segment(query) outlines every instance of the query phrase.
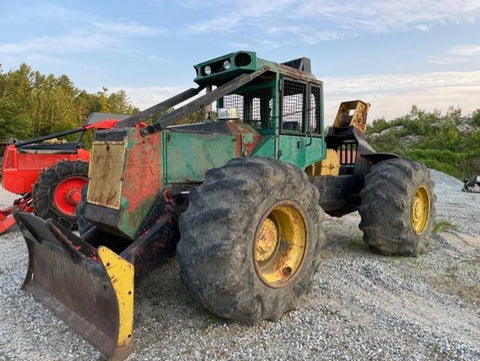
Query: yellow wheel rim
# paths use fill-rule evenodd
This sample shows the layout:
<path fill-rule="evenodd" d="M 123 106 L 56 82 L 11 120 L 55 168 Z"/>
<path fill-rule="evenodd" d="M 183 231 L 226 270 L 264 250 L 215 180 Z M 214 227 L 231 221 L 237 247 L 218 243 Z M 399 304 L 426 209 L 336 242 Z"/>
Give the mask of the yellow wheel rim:
<path fill-rule="evenodd" d="M 305 254 L 307 243 L 307 232 L 305 218 L 300 210 L 293 203 L 287 202 L 283 202 L 276 205 L 266 212 L 259 225 L 256 232 L 254 244 L 253 255 L 256 272 L 260 278 L 266 285 L 276 288 L 282 287 L 294 278 L 301 266 Z"/>
<path fill-rule="evenodd" d="M 429 195 L 427 189 L 423 186 L 417 187 L 417 189 L 412 200 L 411 211 L 411 222 L 413 230 L 417 234 L 421 234 L 425 231 L 430 215 L 430 204 Z"/>

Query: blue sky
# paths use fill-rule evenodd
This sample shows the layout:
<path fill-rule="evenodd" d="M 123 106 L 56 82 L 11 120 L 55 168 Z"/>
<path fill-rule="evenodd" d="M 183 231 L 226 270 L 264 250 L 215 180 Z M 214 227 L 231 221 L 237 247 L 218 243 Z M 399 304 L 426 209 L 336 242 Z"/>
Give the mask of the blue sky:
<path fill-rule="evenodd" d="M 24 62 L 43 72 L 69 75 L 77 86 L 92 91 L 100 90 L 102 86 L 112 90 L 125 89 L 134 104 L 143 109 L 191 85 L 194 75 L 193 64 L 239 49 L 256 51 L 260 57 L 280 62 L 303 56 L 311 57 L 314 75 L 325 81 L 326 119 L 331 121 L 340 101 L 360 98 L 372 104 L 370 119 L 382 116 L 390 118 L 407 113 L 413 103 L 427 110 L 439 109 L 445 111 L 451 106 L 461 106 L 466 114 L 480 107 L 480 0 L 384 0 L 350 0 L 341 2 L 333 0 L 302 1 L 218 0 L 207 1 L 193 0 L 164 1 L 160 0 L 94 1 L 0 1 L 0 62 L 4 70 L 14 69 Z"/>

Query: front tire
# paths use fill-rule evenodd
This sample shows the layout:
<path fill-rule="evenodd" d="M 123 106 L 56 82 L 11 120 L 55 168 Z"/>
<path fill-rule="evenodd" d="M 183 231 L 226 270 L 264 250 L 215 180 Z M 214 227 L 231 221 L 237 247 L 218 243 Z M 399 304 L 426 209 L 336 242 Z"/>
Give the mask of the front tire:
<path fill-rule="evenodd" d="M 277 320 L 286 312 L 298 307 L 303 297 L 311 287 L 312 280 L 320 261 L 320 250 L 324 241 L 324 233 L 320 223 L 324 213 L 318 204 L 319 192 L 309 182 L 305 173 L 286 163 L 270 158 L 253 157 L 230 160 L 225 166 L 208 171 L 204 183 L 190 192 L 188 209 L 181 215 L 179 223 L 181 238 L 177 246 L 177 258 L 181 268 L 181 277 L 193 297 L 218 316 L 254 325 L 264 319 Z"/>
<path fill-rule="evenodd" d="M 361 193 L 361 205 L 359 211 L 361 217 L 360 228 L 364 233 L 363 238 L 373 251 L 386 255 L 417 256 L 425 251 L 430 242 L 435 214 L 435 202 L 434 185 L 427 167 L 422 163 L 400 158 L 394 158 L 379 163 L 373 166 L 365 181 L 365 186 Z"/>
<path fill-rule="evenodd" d="M 44 219 L 53 219 L 68 229 L 76 229 L 76 208 L 81 199 L 81 190 L 88 181 L 88 163 L 83 161 L 59 161 L 54 165 L 43 170 L 34 185 L 32 195 L 35 214 Z"/>

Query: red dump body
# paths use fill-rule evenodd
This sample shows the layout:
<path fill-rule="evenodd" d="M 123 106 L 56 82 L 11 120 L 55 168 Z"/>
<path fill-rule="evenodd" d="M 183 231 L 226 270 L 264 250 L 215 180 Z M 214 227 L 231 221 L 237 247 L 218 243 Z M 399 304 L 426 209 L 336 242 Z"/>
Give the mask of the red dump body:
<path fill-rule="evenodd" d="M 42 170 L 51 166 L 61 160 L 83 160 L 88 162 L 90 154 L 87 150 L 80 148 L 74 151 L 69 151 L 69 153 L 53 153 L 49 149 L 44 150 L 40 149 L 36 150 L 18 150 L 14 144 L 7 147 L 4 155 L 2 167 L 2 184 L 3 188 L 12 193 L 21 194 L 32 192 L 33 186 Z"/>
<path fill-rule="evenodd" d="M 27 212 L 33 212 L 32 193 L 33 187 L 43 169 L 51 167 L 62 160 L 74 161 L 78 160 L 89 162 L 90 156 L 90 152 L 77 143 L 45 143 L 44 140 L 52 139 L 59 136 L 84 132 L 93 129 L 111 129 L 120 121 L 116 119 L 106 119 L 101 121 L 85 125 L 83 127 L 20 143 L 8 145 L 0 151 L 4 149 L 2 165 L 0 174 L 1 180 L 1 185 L 9 192 L 21 195 L 21 197 L 15 201 L 13 205 L 4 209 L 0 209 L 0 234 L 11 228 L 15 223 L 13 216 L 13 212 L 21 210 Z"/>

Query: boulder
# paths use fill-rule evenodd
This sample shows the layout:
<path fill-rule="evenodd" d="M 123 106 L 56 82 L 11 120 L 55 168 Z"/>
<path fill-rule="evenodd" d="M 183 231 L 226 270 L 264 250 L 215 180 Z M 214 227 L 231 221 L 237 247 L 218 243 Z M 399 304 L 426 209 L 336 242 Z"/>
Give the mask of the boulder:
<path fill-rule="evenodd" d="M 404 126 L 400 125 L 399 126 L 395 126 L 384 130 L 381 132 L 380 133 L 381 136 L 383 136 L 387 135 L 393 131 L 394 132 L 399 132 L 403 130 L 404 128 Z"/>
<path fill-rule="evenodd" d="M 469 134 L 476 129 L 476 128 L 471 125 L 465 123 L 461 123 L 461 124 L 456 125 L 456 130 L 463 135 L 467 135 Z"/>
<path fill-rule="evenodd" d="M 424 136 L 412 134 L 401 138 L 404 142 L 412 144 L 415 143 L 419 143 L 423 141 L 424 137 Z"/>

